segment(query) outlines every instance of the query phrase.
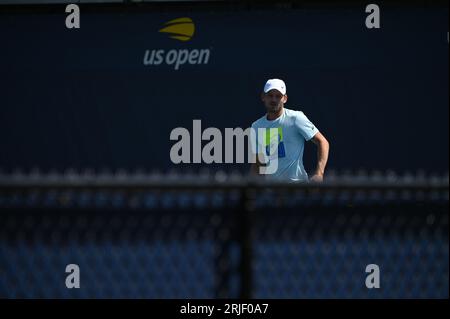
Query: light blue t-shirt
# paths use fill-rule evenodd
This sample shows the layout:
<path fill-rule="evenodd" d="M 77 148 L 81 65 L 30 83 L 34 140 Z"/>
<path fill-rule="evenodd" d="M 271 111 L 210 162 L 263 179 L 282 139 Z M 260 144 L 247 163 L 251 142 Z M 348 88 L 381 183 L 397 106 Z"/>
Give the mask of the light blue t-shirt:
<path fill-rule="evenodd" d="M 265 115 L 253 123 L 252 126 L 256 135 L 251 138 L 253 147 L 256 145 L 256 152 L 264 154 L 265 162 L 269 161 L 278 161 L 277 168 L 274 173 L 265 175 L 269 179 L 280 179 L 288 181 L 308 181 L 308 175 L 303 166 L 303 154 L 305 141 L 309 141 L 319 131 L 308 119 L 303 112 L 284 108 L 283 114 L 273 121 L 269 121 Z M 260 136 L 261 132 L 265 136 Z"/>

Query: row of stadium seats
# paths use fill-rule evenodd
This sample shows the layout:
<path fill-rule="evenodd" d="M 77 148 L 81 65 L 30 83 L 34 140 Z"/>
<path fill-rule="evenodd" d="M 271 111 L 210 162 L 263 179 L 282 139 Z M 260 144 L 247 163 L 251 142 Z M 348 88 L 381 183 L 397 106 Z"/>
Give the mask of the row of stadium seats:
<path fill-rule="evenodd" d="M 92 207 L 121 209 L 125 208 L 140 209 L 174 209 L 235 207 L 240 204 L 241 196 L 237 190 L 232 192 L 218 191 L 168 191 L 164 192 L 158 191 L 150 191 L 138 193 L 130 193 L 125 191 L 67 190 L 48 190 L 50 191 L 35 190 L 28 193 L 18 192 L 0 193 L 0 207 L 8 207 L 85 208 Z M 385 191 L 375 190 L 369 191 L 359 190 L 354 192 L 346 190 L 340 191 L 332 191 L 317 193 L 312 193 L 304 191 L 297 191 L 280 194 L 267 190 L 257 194 L 254 199 L 256 208 L 273 207 L 282 207 L 309 206 L 318 204 L 326 206 L 339 205 L 382 205 L 401 204 L 421 202 L 448 202 L 448 192 L 436 190 L 430 192 L 405 190 L 406 191 Z"/>
<path fill-rule="evenodd" d="M 283 185 L 262 185 L 228 182 L 198 184 L 198 180 L 186 185 L 154 184 L 148 188 L 127 179 L 112 183 L 98 179 L 69 183 L 57 176 L 56 180 L 63 183 L 46 184 L 47 179 L 5 178 L 0 183 L 0 297 L 49 298 L 232 298 L 242 296 L 245 287 L 250 287 L 250 296 L 258 298 L 448 298 L 449 268 L 448 209 L 448 181 L 441 177 L 440 182 L 388 183 L 374 183 L 360 187 L 356 184 L 321 188 L 316 185 L 294 188 Z M 82 272 L 81 289 L 67 289 L 65 285 L 65 267 L 69 264 L 77 264 Z M 381 289 L 368 289 L 365 285 L 365 267 L 370 264 L 378 264 L 381 272 Z M 246 271 L 244 264 L 250 265 Z"/>
<path fill-rule="evenodd" d="M 133 210 L 86 210 L 11 209 L 2 211 L 0 227 L 0 291 L 1 297 L 55 298 L 189 298 L 238 297 L 243 278 L 239 266 L 244 257 L 239 237 L 241 214 L 230 214 L 230 210 L 155 210 L 146 212 Z M 308 207 L 273 210 L 268 208 L 250 214 L 252 251 L 251 256 L 252 296 L 258 298 L 448 298 L 449 271 L 448 205 L 430 204 L 429 205 L 354 207 Z M 82 289 L 69 290 L 64 286 L 65 266 L 72 263 L 79 265 L 82 272 Z M 381 288 L 372 290 L 365 288 L 366 266 L 375 263 L 381 268 Z"/>
<path fill-rule="evenodd" d="M 147 180 L 158 182 L 165 181 L 176 181 L 180 179 L 188 180 L 214 180 L 220 182 L 226 182 L 239 180 L 247 178 L 248 174 L 239 170 L 214 170 L 206 168 L 202 168 L 196 171 L 191 169 L 185 170 L 177 169 L 173 169 L 166 171 L 141 169 L 129 170 L 122 168 L 113 170 L 111 169 L 81 169 L 69 168 L 62 170 L 50 169 L 52 170 L 42 170 L 35 168 L 27 170 L 18 168 L 12 169 L 4 169 L 0 168 L 0 180 L 7 178 L 13 180 L 20 180 L 24 178 L 34 180 L 62 180 L 83 181 L 95 179 L 96 180 L 128 180 L 132 181 Z M 377 170 L 369 171 L 361 169 L 357 170 L 348 170 L 336 171 L 330 168 L 326 173 L 326 180 L 354 181 L 391 182 L 402 182 L 406 183 L 423 182 L 438 183 L 450 180 L 448 172 L 427 172 L 423 169 L 419 169 L 414 172 L 409 171 L 403 172 L 396 172 L 392 170 L 381 171 Z"/>

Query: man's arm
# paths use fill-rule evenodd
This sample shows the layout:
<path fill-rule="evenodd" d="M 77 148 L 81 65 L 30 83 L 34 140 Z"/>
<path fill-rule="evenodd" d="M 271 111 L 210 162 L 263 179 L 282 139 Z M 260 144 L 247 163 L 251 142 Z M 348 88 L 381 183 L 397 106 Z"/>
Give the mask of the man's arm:
<path fill-rule="evenodd" d="M 254 163 L 251 164 L 250 173 L 250 175 L 256 175 L 256 176 L 260 175 L 260 174 L 259 170 L 262 165 L 263 167 L 263 165 L 259 160 L 259 156 L 255 156 L 254 159 Z"/>
<path fill-rule="evenodd" d="M 313 175 L 310 179 L 310 180 L 319 182 L 323 181 L 323 178 L 328 158 L 329 152 L 329 143 L 325 137 L 319 132 L 317 132 L 311 140 L 317 147 L 317 165 Z"/>
<path fill-rule="evenodd" d="M 259 175 L 259 163 L 252 163 L 250 169 L 250 175 L 254 176 L 255 175 Z"/>

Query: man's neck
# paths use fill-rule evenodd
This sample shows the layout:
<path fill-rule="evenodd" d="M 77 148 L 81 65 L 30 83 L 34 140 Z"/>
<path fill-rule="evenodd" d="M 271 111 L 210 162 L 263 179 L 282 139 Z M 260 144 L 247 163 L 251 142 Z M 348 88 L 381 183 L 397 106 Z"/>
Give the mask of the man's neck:
<path fill-rule="evenodd" d="M 282 115 L 284 111 L 284 107 L 281 107 L 279 111 L 275 113 L 267 113 L 266 118 L 268 119 L 266 120 L 272 121 L 278 118 Z"/>

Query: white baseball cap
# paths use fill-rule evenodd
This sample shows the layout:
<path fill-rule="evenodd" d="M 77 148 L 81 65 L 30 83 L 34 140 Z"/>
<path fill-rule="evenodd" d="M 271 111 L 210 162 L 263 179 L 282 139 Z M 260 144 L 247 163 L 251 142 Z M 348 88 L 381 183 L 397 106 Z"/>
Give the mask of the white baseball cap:
<path fill-rule="evenodd" d="M 286 94 L 286 86 L 283 80 L 279 79 L 269 79 L 266 83 L 264 87 L 264 93 L 266 93 L 273 89 L 275 89 L 277 90 L 284 95 Z"/>

